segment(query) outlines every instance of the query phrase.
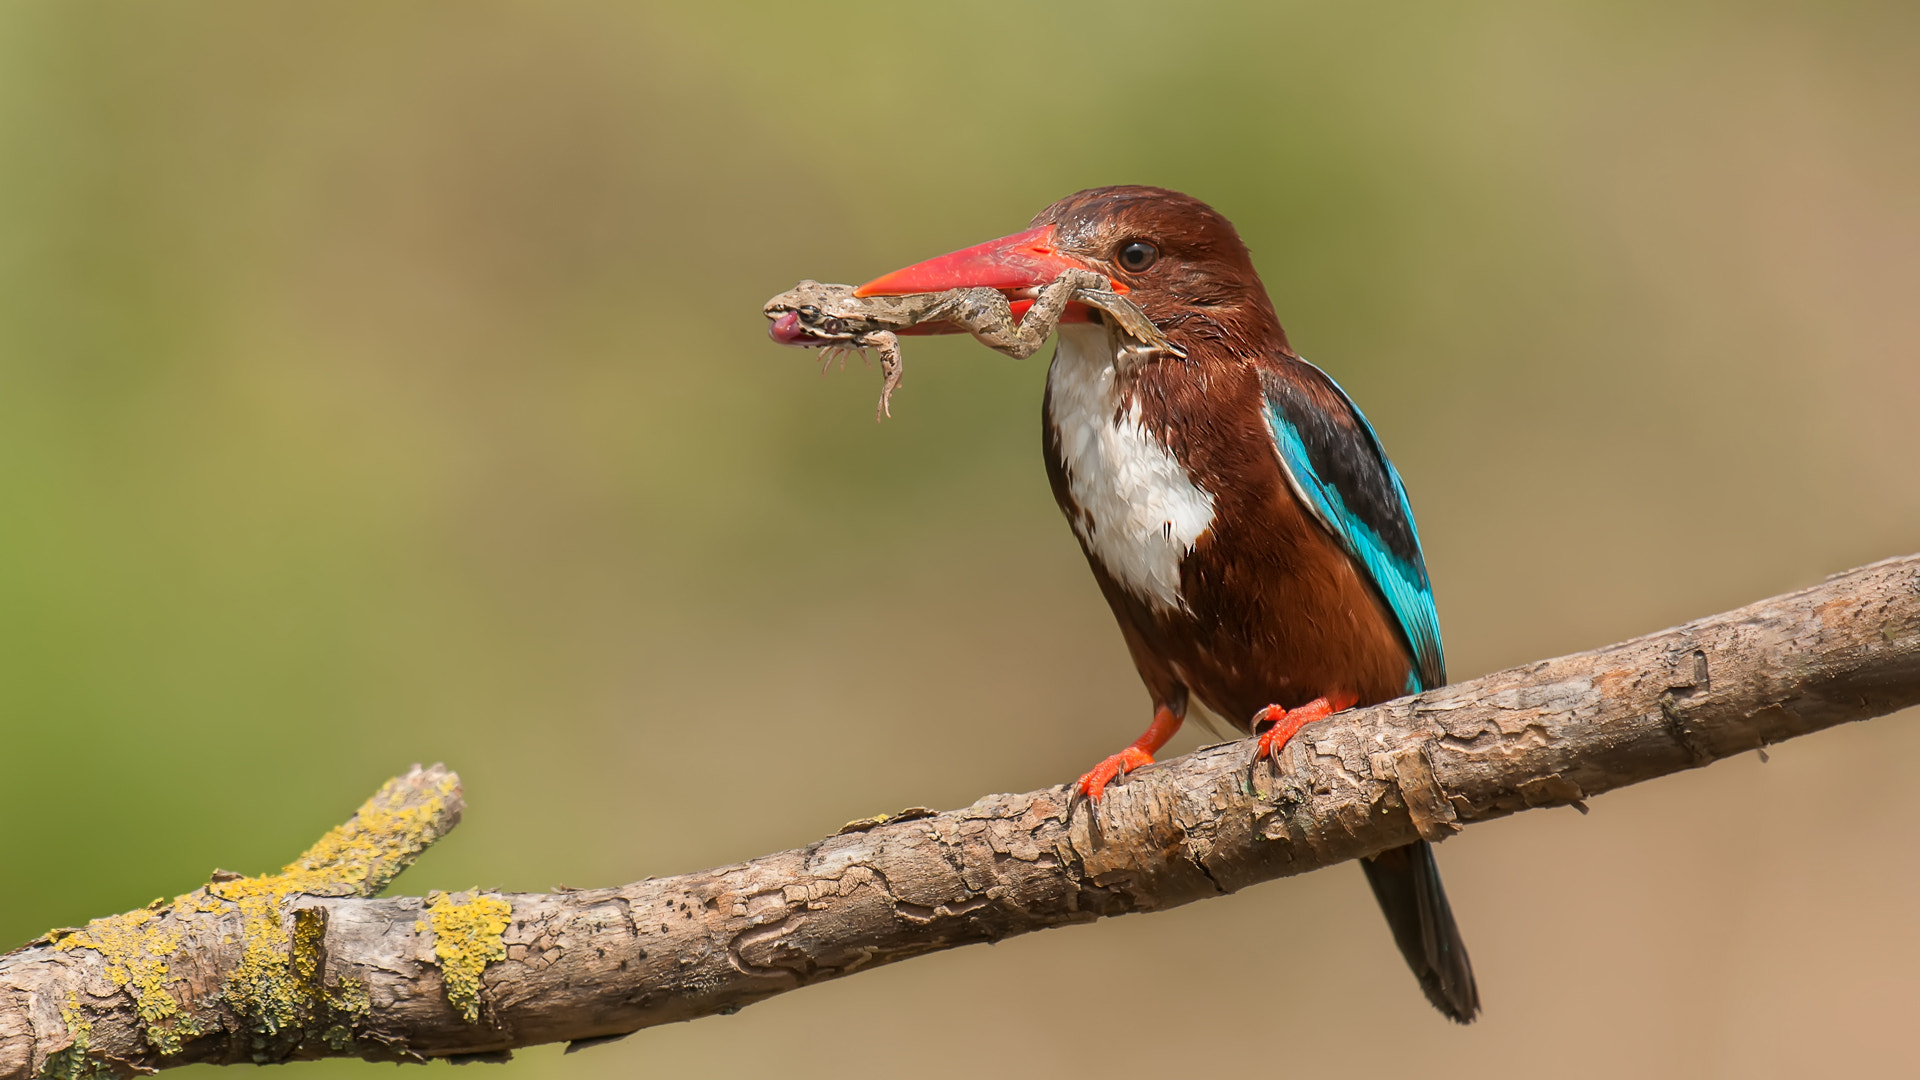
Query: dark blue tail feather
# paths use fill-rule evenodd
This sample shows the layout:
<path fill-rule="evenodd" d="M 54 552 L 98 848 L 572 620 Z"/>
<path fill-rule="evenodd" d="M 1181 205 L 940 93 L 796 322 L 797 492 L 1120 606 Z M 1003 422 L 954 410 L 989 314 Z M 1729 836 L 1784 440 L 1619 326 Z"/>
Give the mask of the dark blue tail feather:
<path fill-rule="evenodd" d="M 1471 1022 L 1479 1012 L 1478 992 L 1468 955 L 1446 897 L 1430 843 L 1419 841 L 1361 861 L 1364 871 L 1400 949 L 1430 1002 L 1450 1019 L 1463 1024 Z"/>

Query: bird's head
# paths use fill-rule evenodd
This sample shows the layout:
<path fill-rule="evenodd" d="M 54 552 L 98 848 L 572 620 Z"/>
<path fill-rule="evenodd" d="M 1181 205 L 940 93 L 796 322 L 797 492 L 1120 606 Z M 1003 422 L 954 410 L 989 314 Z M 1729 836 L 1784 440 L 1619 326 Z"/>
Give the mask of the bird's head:
<path fill-rule="evenodd" d="M 1271 335 L 1285 348 L 1284 337 L 1246 247 L 1227 218 L 1196 198 L 1166 189 L 1131 185 L 1089 189 L 1064 198 L 1036 215 L 1027 230 L 921 262 L 870 281 L 855 290 L 855 296 L 893 295 L 972 287 L 992 287 L 1014 299 L 1016 314 L 1036 290 L 1070 269 L 1089 269 L 1104 275 L 1171 338 L 1258 341 Z M 1088 321 L 1089 310 L 1074 304 L 1063 321 Z"/>

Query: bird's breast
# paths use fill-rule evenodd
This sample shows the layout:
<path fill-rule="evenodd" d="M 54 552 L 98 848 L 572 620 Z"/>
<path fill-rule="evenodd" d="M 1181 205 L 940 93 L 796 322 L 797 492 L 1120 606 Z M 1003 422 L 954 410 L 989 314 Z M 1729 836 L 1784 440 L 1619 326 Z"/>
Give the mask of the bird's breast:
<path fill-rule="evenodd" d="M 1116 371 L 1116 343 L 1109 329 L 1099 324 L 1064 324 L 1049 375 L 1048 417 L 1073 505 L 1068 511 L 1072 525 L 1087 550 L 1119 584 L 1157 609 L 1178 611 L 1187 607 L 1181 595 L 1181 564 L 1214 521 L 1215 496 L 1195 482 L 1181 462 L 1142 420 L 1143 404 Z"/>

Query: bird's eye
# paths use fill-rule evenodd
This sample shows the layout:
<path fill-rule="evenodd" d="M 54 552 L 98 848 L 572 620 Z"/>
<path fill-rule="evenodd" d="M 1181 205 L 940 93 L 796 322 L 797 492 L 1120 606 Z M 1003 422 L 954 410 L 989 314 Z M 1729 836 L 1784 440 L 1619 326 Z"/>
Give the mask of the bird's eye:
<path fill-rule="evenodd" d="M 1118 262 L 1123 269 L 1135 273 L 1141 272 L 1152 266 L 1157 259 L 1159 252 L 1155 246 L 1145 241 L 1132 241 L 1122 246 L 1117 254 Z"/>

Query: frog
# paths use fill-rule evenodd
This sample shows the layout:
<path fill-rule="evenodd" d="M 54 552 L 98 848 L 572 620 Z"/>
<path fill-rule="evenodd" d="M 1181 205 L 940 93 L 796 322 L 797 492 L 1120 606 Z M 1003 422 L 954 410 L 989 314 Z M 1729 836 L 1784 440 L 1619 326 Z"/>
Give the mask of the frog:
<path fill-rule="evenodd" d="M 771 339 L 781 344 L 825 349 L 828 364 L 850 352 L 877 351 L 884 380 L 875 420 L 890 418 L 890 398 L 901 382 L 902 358 L 898 334 L 924 323 L 948 322 L 1004 355 L 1023 360 L 1039 350 L 1066 312 L 1068 303 L 1078 301 L 1110 318 L 1134 349 L 1185 357 L 1136 306 L 1117 290 L 1107 277 L 1091 270 L 1069 270 L 1035 291 L 1031 308 L 1019 319 L 1013 315 L 1009 295 L 989 287 L 963 288 L 931 293 L 859 297 L 854 286 L 802 280 L 794 288 L 769 300 L 764 307 Z"/>

